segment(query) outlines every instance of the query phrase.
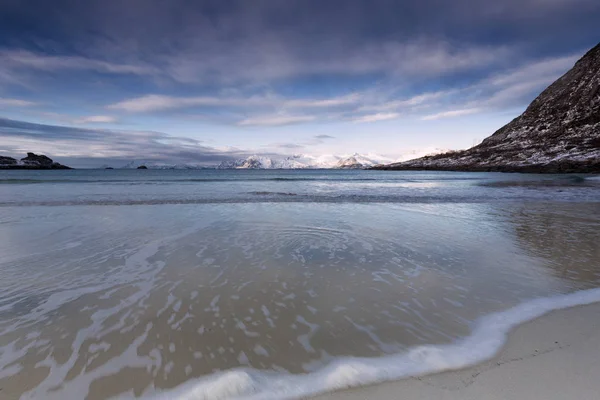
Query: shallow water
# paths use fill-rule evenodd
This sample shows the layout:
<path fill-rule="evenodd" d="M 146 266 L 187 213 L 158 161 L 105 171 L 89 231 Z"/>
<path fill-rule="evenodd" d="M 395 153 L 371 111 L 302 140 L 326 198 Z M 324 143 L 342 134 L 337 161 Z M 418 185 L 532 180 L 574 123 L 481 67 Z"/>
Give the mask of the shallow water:
<path fill-rule="evenodd" d="M 420 345 L 453 344 L 470 335 L 477 321 L 489 314 L 514 307 L 530 299 L 557 295 L 600 286 L 600 182 L 597 178 L 514 174 L 351 171 L 2 171 L 0 179 L 0 395 L 9 398 L 100 398 L 152 395 L 227 370 L 242 367 L 267 373 L 251 385 L 265 385 L 270 373 L 315 374 L 346 356 L 379 358 L 408 351 Z"/>

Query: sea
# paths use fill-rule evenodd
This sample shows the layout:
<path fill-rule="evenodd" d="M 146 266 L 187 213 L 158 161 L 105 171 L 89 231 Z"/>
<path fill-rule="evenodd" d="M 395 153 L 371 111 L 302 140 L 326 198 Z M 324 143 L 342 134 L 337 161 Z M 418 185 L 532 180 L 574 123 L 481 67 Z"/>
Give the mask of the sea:
<path fill-rule="evenodd" d="M 465 367 L 495 356 L 513 327 L 555 309 L 600 301 L 600 177 L 592 175 L 545 175 L 444 172 L 343 170 L 114 170 L 0 171 L 0 398 L 5 399 L 297 399 L 344 388 Z"/>

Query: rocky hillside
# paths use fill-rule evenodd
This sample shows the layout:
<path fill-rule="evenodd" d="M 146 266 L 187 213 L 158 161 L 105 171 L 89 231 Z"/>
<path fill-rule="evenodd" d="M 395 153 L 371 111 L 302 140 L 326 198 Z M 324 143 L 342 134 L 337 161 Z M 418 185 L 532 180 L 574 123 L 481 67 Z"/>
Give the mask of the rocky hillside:
<path fill-rule="evenodd" d="M 600 43 L 580 59 L 574 67 L 545 90 L 531 103 L 524 113 L 497 131 L 478 145 L 465 151 L 452 152 L 379 167 L 378 169 L 416 170 L 420 169 L 431 170 L 495 171 L 518 172 L 600 172 Z"/>
<path fill-rule="evenodd" d="M 50 158 L 44 155 L 39 155 L 32 153 L 27 153 L 27 157 L 18 160 L 11 157 L 0 156 L 0 169 L 69 169 L 71 168 L 55 162 Z"/>

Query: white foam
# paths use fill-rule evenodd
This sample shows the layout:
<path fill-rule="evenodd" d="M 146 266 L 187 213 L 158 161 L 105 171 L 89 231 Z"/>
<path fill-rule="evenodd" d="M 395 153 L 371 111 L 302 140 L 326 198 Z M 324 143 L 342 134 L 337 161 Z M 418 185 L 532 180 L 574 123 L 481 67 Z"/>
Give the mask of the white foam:
<path fill-rule="evenodd" d="M 340 389 L 444 371 L 463 368 L 490 359 L 501 349 L 511 329 L 523 323 L 541 316 L 551 311 L 582 305 L 600 302 L 600 288 L 552 297 L 538 299 L 526 302 L 508 310 L 488 315 L 480 319 L 471 335 L 453 344 L 421 346 L 410 349 L 406 352 L 377 358 L 366 358 L 350 357 L 340 358 L 315 372 L 294 375 L 289 373 L 267 372 L 246 368 L 241 368 L 217 373 L 184 384 L 176 388 L 156 394 L 155 399 L 199 400 L 220 399 L 268 400 L 273 399 L 293 399 Z"/>

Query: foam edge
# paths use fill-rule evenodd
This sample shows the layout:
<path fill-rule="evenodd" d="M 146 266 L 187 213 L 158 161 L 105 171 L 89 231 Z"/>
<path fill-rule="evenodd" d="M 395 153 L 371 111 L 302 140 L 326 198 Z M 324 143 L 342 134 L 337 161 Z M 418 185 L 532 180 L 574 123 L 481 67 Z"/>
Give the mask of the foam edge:
<path fill-rule="evenodd" d="M 487 315 L 478 320 L 472 333 L 467 337 L 452 344 L 419 346 L 402 353 L 374 358 L 342 357 L 314 372 L 295 375 L 244 368 L 234 369 L 213 374 L 183 384 L 176 388 L 160 392 L 149 398 L 156 400 L 170 399 L 185 400 L 214 400 L 225 399 L 248 400 L 295 399 L 343 389 L 405 378 L 413 376 L 421 376 L 444 371 L 460 369 L 478 364 L 494 357 L 504 345 L 511 330 L 520 325 L 553 311 L 600 302 L 600 288 L 580 291 L 569 294 L 531 300 L 504 311 Z"/>

